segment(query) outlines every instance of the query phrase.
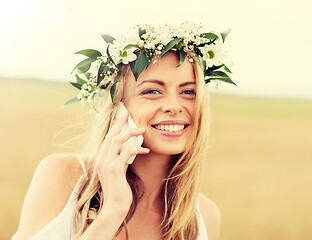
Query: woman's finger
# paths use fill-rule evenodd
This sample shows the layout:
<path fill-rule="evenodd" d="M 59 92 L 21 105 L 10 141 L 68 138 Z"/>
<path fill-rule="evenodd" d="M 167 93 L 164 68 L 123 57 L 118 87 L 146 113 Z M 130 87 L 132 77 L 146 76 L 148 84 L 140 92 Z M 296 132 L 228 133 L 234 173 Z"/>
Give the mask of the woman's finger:
<path fill-rule="evenodd" d="M 109 149 L 108 154 L 113 157 L 117 157 L 119 155 L 122 144 L 124 143 L 132 137 L 141 135 L 145 132 L 145 128 L 133 128 L 112 137 L 111 143 Z"/>
<path fill-rule="evenodd" d="M 101 146 L 99 157 L 99 161 L 103 160 L 102 159 L 101 157 L 103 157 L 107 154 L 110 144 L 112 137 L 121 132 L 121 130 L 128 120 L 129 115 L 127 112 L 126 114 L 116 121 L 114 125 L 111 128 L 106 135 L 104 140 Z"/>
<path fill-rule="evenodd" d="M 123 127 L 127 122 L 128 121 L 129 113 L 125 113 L 122 117 L 115 122 L 110 129 L 106 135 L 105 140 L 108 142 L 110 142 L 112 137 L 120 133 Z"/>
<path fill-rule="evenodd" d="M 150 149 L 138 146 L 134 146 L 136 147 L 130 147 L 125 149 L 116 159 L 116 165 L 118 161 L 118 163 L 123 165 L 123 167 L 125 163 L 126 164 L 130 157 L 135 156 L 133 155 L 144 154 L 148 154 L 150 151 Z"/>

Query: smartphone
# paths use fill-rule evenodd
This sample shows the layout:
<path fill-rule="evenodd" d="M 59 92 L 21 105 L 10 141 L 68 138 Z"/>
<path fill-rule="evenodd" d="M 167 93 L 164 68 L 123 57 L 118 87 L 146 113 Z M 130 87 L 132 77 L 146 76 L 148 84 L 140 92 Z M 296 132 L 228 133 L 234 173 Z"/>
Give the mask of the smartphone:
<path fill-rule="evenodd" d="M 125 106 L 122 102 L 119 102 L 119 105 L 118 105 L 115 119 L 117 120 L 123 116 L 124 116 L 127 111 L 129 113 L 129 117 L 127 122 L 122 129 L 121 132 L 122 133 L 132 128 L 138 128 L 130 114 Z M 133 146 L 141 146 L 143 142 L 143 136 L 141 135 L 137 136 L 134 136 L 129 139 L 124 143 L 122 145 L 120 151 L 120 153 L 124 151 L 125 149 L 130 147 Z M 128 164 L 132 164 L 136 156 L 137 155 L 133 155 L 127 162 Z"/>

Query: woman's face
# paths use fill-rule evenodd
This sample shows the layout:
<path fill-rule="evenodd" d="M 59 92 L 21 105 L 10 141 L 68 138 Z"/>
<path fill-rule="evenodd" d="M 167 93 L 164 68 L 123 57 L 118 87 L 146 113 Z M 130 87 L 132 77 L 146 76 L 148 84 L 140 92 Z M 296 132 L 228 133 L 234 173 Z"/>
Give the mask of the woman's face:
<path fill-rule="evenodd" d="M 181 153 L 185 150 L 186 144 L 190 137 L 193 126 L 195 108 L 196 86 L 194 71 L 187 58 L 182 65 L 178 67 L 179 62 L 179 58 L 175 52 L 169 52 L 156 64 L 152 64 L 141 73 L 137 81 L 135 79 L 130 69 L 125 78 L 123 101 L 138 127 L 144 127 L 145 129 L 143 146 L 149 148 L 152 152 L 161 154 L 172 155 Z"/>

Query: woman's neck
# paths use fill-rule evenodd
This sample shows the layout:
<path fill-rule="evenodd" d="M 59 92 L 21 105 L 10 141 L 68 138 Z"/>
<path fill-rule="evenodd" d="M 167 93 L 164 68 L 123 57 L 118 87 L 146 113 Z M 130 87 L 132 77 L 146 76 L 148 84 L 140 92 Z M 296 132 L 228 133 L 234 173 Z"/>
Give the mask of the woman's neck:
<path fill-rule="evenodd" d="M 173 157 L 168 155 L 162 155 L 151 152 L 147 155 L 137 155 L 137 156 L 132 164 L 132 168 L 136 171 L 135 172 L 138 176 L 142 180 L 144 188 L 141 190 L 145 192 L 142 197 L 139 201 L 139 203 L 143 209 L 149 210 L 157 212 L 161 212 L 163 209 L 163 201 L 164 197 L 162 195 L 164 180 L 167 176 L 168 172 L 168 166 L 170 166 Z"/>

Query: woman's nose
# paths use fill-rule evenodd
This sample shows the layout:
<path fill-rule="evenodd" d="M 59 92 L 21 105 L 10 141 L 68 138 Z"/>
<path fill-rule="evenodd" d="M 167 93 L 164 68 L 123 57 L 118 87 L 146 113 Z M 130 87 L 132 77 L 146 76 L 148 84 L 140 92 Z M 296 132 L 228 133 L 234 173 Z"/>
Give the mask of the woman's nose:
<path fill-rule="evenodd" d="M 182 112 L 182 107 L 178 100 L 178 99 L 171 97 L 173 98 L 167 99 L 164 103 L 162 107 L 162 111 L 165 113 L 169 113 L 171 115 L 175 115 L 179 112 Z"/>

